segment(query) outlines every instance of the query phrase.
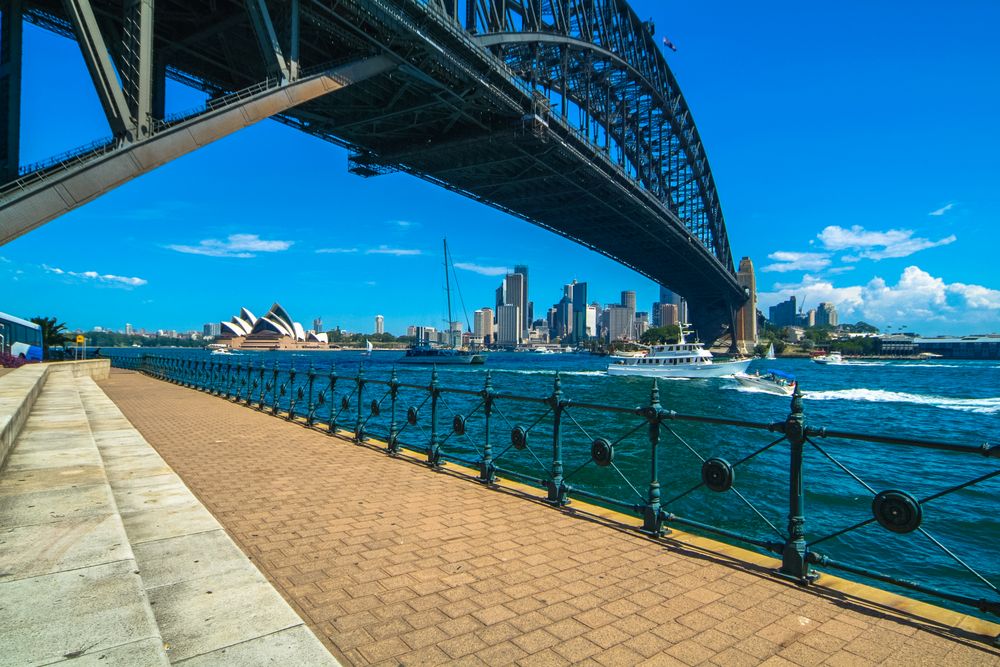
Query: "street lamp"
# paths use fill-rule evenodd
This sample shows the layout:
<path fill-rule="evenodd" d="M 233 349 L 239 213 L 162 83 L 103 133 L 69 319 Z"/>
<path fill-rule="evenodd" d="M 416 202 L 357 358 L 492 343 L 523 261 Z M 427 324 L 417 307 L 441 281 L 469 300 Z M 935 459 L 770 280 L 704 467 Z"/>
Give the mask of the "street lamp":
<path fill-rule="evenodd" d="M 0 355 L 5 351 L 5 337 L 3 333 L 0 333 Z M 6 326 L 2 323 L 0 323 L 0 330 L 4 330 Z"/>

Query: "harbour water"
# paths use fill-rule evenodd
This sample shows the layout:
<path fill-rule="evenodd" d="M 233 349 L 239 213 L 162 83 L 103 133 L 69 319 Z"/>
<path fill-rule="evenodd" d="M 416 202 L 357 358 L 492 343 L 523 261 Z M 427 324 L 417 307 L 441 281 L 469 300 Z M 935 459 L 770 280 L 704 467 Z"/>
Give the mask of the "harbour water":
<path fill-rule="evenodd" d="M 749 370 L 775 368 L 796 375 L 803 391 L 806 423 L 827 429 L 974 445 L 995 444 L 1000 424 L 1000 361 L 855 361 L 841 366 L 820 366 L 802 358 L 754 362 Z M 816 545 L 815 550 L 831 558 L 957 594 L 997 601 L 997 592 L 954 560 L 957 556 L 991 582 L 1000 582 L 1000 518 L 995 510 L 1000 488 L 999 476 L 926 502 L 919 530 L 905 534 L 889 532 L 874 521 Z M 671 420 L 660 438 L 658 476 L 666 509 L 678 515 L 762 540 L 781 541 L 788 524 L 788 443 L 781 443 L 737 466 L 734 487 L 741 494 L 713 492 L 703 487 L 687 492 L 701 482 L 701 458 L 720 457 L 736 463 L 778 437 L 766 431 Z M 872 518 L 872 492 L 899 488 L 919 500 L 999 469 L 998 459 L 920 448 L 815 438 L 822 451 L 807 444 L 804 464 L 806 533 L 809 542 Z M 541 398 L 550 395 L 558 371 L 564 400 L 627 407 L 648 405 L 653 382 L 648 378 L 606 376 L 607 359 L 583 354 L 541 355 L 493 352 L 486 366 L 438 368 L 442 387 L 481 390 L 488 370 L 495 392 Z M 570 486 L 631 503 L 642 503 L 650 478 L 648 431 L 640 418 L 571 406 L 562 433 L 564 469 Z M 104 349 L 105 356 L 147 354 L 227 362 L 305 372 L 312 365 L 324 380 L 317 380 L 317 392 L 334 366 L 339 387 L 316 413 L 320 420 L 335 410 L 344 428 L 353 428 L 356 413 L 351 380 L 361 367 L 369 380 L 386 380 L 402 352 L 374 352 L 370 359 L 357 352 L 271 352 L 211 357 L 203 350 Z M 789 413 L 790 399 L 744 388 L 731 379 L 659 380 L 659 397 L 663 408 L 679 413 L 762 422 L 783 421 Z M 490 431 L 497 465 L 540 480 L 551 464 L 551 420 L 544 405 L 499 398 Z M 480 456 L 483 435 L 478 396 L 445 393 L 439 419 L 445 453 L 474 460 Z M 409 405 L 420 407 L 421 423 L 405 428 L 399 440 L 419 449 L 428 443 L 426 389 L 401 389 L 397 419 L 403 423 Z M 591 442 L 599 436 L 615 443 L 614 466 L 600 467 L 590 461 Z M 400 383 L 427 386 L 431 368 L 397 367 Z M 510 448 L 510 429 L 532 424 L 527 451 Z M 365 408 L 366 428 L 375 436 L 387 429 L 387 408 L 375 419 Z M 465 437 L 450 434 L 453 414 L 470 415 Z M 385 386 L 366 385 L 364 401 L 387 400 Z M 833 462 L 830 456 L 854 474 L 857 480 Z M 952 550 L 950 557 L 934 541 Z M 344 395 L 352 406 L 343 410 Z"/>

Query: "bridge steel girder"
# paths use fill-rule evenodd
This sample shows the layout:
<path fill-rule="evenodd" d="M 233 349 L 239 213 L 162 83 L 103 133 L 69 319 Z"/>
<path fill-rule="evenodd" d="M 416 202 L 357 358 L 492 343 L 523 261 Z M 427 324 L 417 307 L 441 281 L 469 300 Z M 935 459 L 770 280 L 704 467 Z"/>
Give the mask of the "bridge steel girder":
<path fill-rule="evenodd" d="M 21 93 L 23 12 L 22 0 L 8 0 L 0 6 L 0 181 L 6 182 L 17 178 L 19 174 Z"/>
<path fill-rule="evenodd" d="M 269 76 L 279 76 L 284 80 L 290 80 L 290 72 L 282 49 L 273 25 L 265 0 L 246 0 L 246 7 L 251 19 L 251 23 L 262 54 L 266 62 Z"/>
<path fill-rule="evenodd" d="M 92 79 L 94 87 L 105 113 L 113 134 L 118 137 L 128 135 L 132 130 L 132 121 L 128 103 L 120 85 L 105 42 L 97 22 L 90 0 L 64 0 L 63 4 L 73 26 L 80 49 Z"/>
<path fill-rule="evenodd" d="M 260 93 L 168 127 L 148 139 L 131 144 L 46 178 L 24 191 L 0 202 L 0 246 L 46 223 L 155 168 L 246 127 L 299 105 L 340 90 L 393 69 L 397 66 L 395 60 L 387 56 L 377 56 L 312 75 Z"/>

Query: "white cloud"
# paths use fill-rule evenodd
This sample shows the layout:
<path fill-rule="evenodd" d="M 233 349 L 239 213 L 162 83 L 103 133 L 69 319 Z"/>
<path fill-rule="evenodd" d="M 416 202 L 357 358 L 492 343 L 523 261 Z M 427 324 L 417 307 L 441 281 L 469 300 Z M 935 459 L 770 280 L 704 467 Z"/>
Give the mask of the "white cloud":
<path fill-rule="evenodd" d="M 273 240 L 263 240 L 256 234 L 233 234 L 228 236 L 226 240 L 210 239 L 201 240 L 197 246 L 181 245 L 169 245 L 168 248 L 177 252 L 215 257 L 240 258 L 252 258 L 261 252 L 277 252 L 286 250 L 293 245 L 293 241 Z"/>
<path fill-rule="evenodd" d="M 422 251 L 418 249 L 412 249 L 394 248 L 384 245 L 380 245 L 379 247 L 366 250 L 366 254 L 380 254 L 398 256 L 413 256 L 422 254 Z"/>
<path fill-rule="evenodd" d="M 52 267 L 42 264 L 44 270 L 57 275 L 65 275 L 86 280 L 91 280 L 103 283 L 108 283 L 121 286 L 132 287 L 146 285 L 148 281 L 138 277 L 133 277 L 121 276 L 113 274 L 101 274 L 95 271 L 73 272 L 75 271 L 65 271 L 57 267 Z"/>
<path fill-rule="evenodd" d="M 405 220 L 392 220 L 387 223 L 401 228 L 411 228 L 420 227 L 419 223 L 411 221 Z"/>
<path fill-rule="evenodd" d="M 766 313 L 768 307 L 795 295 L 799 304 L 810 310 L 822 301 L 834 303 L 843 321 L 863 320 L 877 324 L 905 322 L 916 328 L 919 322 L 942 322 L 964 324 L 989 323 L 995 326 L 1000 315 L 1000 291 L 979 285 L 959 283 L 947 283 L 941 278 L 933 276 L 916 266 L 907 266 L 894 286 L 881 277 L 875 276 L 866 284 L 836 288 L 829 280 L 807 274 L 800 283 L 775 284 L 772 291 L 757 293 L 762 311 Z"/>
<path fill-rule="evenodd" d="M 929 213 L 930 216 L 942 216 L 946 213 L 954 208 L 954 203 L 950 203 Z"/>
<path fill-rule="evenodd" d="M 321 248 L 314 251 L 319 254 L 340 254 L 357 253 L 359 248 Z"/>
<path fill-rule="evenodd" d="M 776 262 L 762 267 L 763 271 L 781 272 L 796 271 L 812 271 L 821 270 L 829 266 L 831 261 L 828 253 L 794 252 L 778 251 L 768 255 L 768 258 Z"/>
<path fill-rule="evenodd" d="M 842 257 L 844 261 L 853 262 L 863 258 L 875 260 L 906 257 L 922 250 L 952 243 L 956 240 L 956 236 L 950 235 L 937 241 L 913 236 L 914 230 L 899 229 L 882 232 L 876 231 L 869 231 L 858 225 L 854 225 L 849 230 L 838 226 L 829 226 L 823 229 L 818 237 L 828 251 L 854 250 L 854 254 Z"/>
<path fill-rule="evenodd" d="M 504 276 L 511 272 L 510 268 L 498 266 L 485 266 L 472 263 L 462 262 L 458 262 L 453 264 L 456 269 L 460 269 L 480 274 L 486 276 Z"/>

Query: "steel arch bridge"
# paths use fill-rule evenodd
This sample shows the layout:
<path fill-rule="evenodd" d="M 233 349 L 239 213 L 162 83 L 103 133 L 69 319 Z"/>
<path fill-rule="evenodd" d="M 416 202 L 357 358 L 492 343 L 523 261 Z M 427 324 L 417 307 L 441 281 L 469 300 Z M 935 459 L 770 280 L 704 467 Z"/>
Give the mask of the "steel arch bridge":
<path fill-rule="evenodd" d="M 747 298 L 737 282 L 723 214 L 707 157 L 689 108 L 657 44 L 653 24 L 641 20 L 624 0 L 127 0 L 5 0 L 0 40 L 0 203 L 0 243 L 4 243 L 168 161 L 267 117 L 351 150 L 348 170 L 365 178 L 396 171 L 410 173 L 541 226 L 602 253 L 688 298 L 691 318 L 702 337 L 710 340 L 732 326 L 735 312 Z M 24 20 L 78 41 L 113 136 L 38 165 L 19 165 L 20 31 Z M 211 98 L 206 108 L 170 117 L 164 115 L 164 83 L 167 76 L 208 92 Z"/>

